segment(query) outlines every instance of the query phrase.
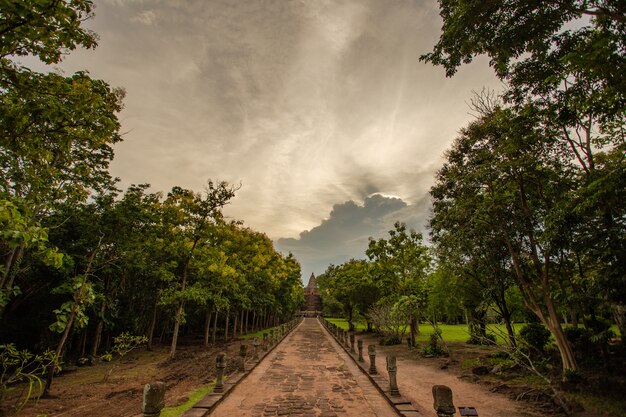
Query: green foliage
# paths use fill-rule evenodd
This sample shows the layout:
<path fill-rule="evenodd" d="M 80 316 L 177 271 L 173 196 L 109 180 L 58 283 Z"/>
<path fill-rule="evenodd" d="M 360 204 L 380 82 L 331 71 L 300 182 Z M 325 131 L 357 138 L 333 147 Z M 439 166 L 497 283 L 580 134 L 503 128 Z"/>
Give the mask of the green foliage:
<path fill-rule="evenodd" d="M 135 335 L 125 332 L 113 338 L 114 344 L 112 350 L 101 356 L 101 359 L 107 362 L 111 362 L 115 356 L 122 358 L 135 349 L 145 344 L 148 340 L 146 336 L 140 335 Z M 115 369 L 115 365 L 111 365 L 108 369 L 104 376 L 103 381 L 105 382 L 108 380 Z"/>
<path fill-rule="evenodd" d="M 551 334 L 549 330 L 539 323 L 528 323 L 521 328 L 519 332 L 519 339 L 525 346 L 536 354 L 540 354 L 544 352 L 546 346 L 550 340 Z"/>
<path fill-rule="evenodd" d="M 26 384 L 26 387 L 19 396 L 15 407 L 18 411 L 33 396 L 39 397 L 43 390 L 43 384 L 42 375 L 46 370 L 54 372 L 60 370 L 60 364 L 58 358 L 54 352 L 48 350 L 38 355 L 33 354 L 27 350 L 18 350 L 14 344 L 4 344 L 0 346 L 0 365 L 3 369 L 0 373 L 0 411 L 4 411 L 6 407 L 7 395 L 14 385 L 19 384 Z"/>
<path fill-rule="evenodd" d="M 440 328 L 436 327 L 433 332 L 429 336 L 429 342 L 422 350 L 422 355 L 433 356 L 438 356 L 447 355 L 446 349 L 442 346 L 441 342 L 442 338 L 442 331 Z"/>

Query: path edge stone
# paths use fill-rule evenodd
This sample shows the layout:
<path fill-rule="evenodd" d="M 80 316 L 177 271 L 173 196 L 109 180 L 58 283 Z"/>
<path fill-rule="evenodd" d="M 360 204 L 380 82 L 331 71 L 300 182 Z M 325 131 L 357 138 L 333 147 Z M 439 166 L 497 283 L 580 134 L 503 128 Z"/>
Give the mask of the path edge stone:
<path fill-rule="evenodd" d="M 220 393 L 209 392 L 192 406 L 190 409 L 183 413 L 181 417 L 208 417 L 220 403 L 227 398 L 237 385 L 239 385 L 274 349 L 280 345 L 282 341 L 298 327 L 303 321 L 303 317 L 299 317 L 285 324 L 286 331 L 281 332 L 278 340 L 260 355 L 258 360 L 251 358 L 246 362 L 247 366 L 245 371 L 236 371 L 229 376 L 224 383 L 224 391 Z M 283 325 L 278 325 L 276 329 L 280 328 Z"/>
<path fill-rule="evenodd" d="M 359 362 L 357 354 L 351 352 L 349 348 L 341 341 L 341 332 L 338 332 L 337 326 L 324 318 L 318 318 L 318 321 L 323 329 L 330 335 L 358 367 L 365 376 L 369 378 L 372 383 L 383 396 L 398 415 L 402 417 L 418 416 L 422 415 L 412 403 L 412 402 L 401 395 L 396 395 L 392 396 L 389 389 L 389 380 L 380 373 L 372 375 L 369 372 L 369 362 Z"/>

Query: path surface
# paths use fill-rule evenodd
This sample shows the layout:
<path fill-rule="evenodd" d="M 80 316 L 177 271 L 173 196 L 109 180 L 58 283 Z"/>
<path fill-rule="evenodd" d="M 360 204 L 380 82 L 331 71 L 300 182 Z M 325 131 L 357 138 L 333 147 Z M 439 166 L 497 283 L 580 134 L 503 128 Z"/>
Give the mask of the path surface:
<path fill-rule="evenodd" d="M 347 355 L 322 328 L 317 319 L 305 318 L 303 322 L 249 374 L 245 381 L 236 386 L 233 391 L 212 413 L 212 417 L 230 417 L 234 416 L 251 417 L 282 416 L 331 417 L 390 417 L 398 416 L 368 379 L 357 367 Z"/>

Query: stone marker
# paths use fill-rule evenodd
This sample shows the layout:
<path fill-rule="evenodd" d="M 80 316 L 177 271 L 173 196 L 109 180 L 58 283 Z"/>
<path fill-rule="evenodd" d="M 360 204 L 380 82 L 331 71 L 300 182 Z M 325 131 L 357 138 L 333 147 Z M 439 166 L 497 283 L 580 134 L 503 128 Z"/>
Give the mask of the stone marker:
<path fill-rule="evenodd" d="M 432 390 L 434 401 L 434 408 L 436 412 L 438 417 L 453 417 L 456 411 L 455 407 L 453 403 L 452 393 L 451 389 L 447 386 L 443 385 L 433 385 Z"/>
<path fill-rule="evenodd" d="M 389 377 L 390 387 L 390 396 L 399 396 L 400 394 L 398 389 L 397 380 L 396 375 L 397 377 L 397 373 L 396 356 L 387 356 L 386 359 L 387 369 Z"/>
<path fill-rule="evenodd" d="M 345 336 L 345 344 L 346 348 L 350 348 L 350 335 L 349 331 L 346 331 Z"/>
<path fill-rule="evenodd" d="M 223 352 L 219 352 L 216 357 L 216 382 L 214 387 L 213 392 L 218 393 L 223 393 L 224 389 L 223 381 L 224 371 L 226 367 L 226 354 Z"/>
<path fill-rule="evenodd" d="M 358 355 L 358 361 L 360 362 L 364 362 L 363 353 L 363 341 L 364 340 L 360 339 L 357 341 Z"/>
<path fill-rule="evenodd" d="M 270 340 L 270 346 L 273 346 L 274 344 L 274 329 L 271 329 L 270 332 L 270 337 L 269 342 Z"/>
<path fill-rule="evenodd" d="M 376 350 L 376 346 L 374 345 L 368 345 L 368 353 L 370 361 L 369 374 L 373 375 L 377 374 L 376 363 L 375 365 Z"/>
<path fill-rule="evenodd" d="M 258 361 L 259 359 L 259 357 L 258 352 L 260 343 L 258 337 L 254 337 L 253 341 L 254 353 L 253 359 Z"/>
<path fill-rule="evenodd" d="M 351 353 L 355 353 L 355 347 L 354 349 L 355 341 L 355 337 L 354 333 L 351 333 L 350 336 L 350 351 Z"/>
<path fill-rule="evenodd" d="M 263 335 L 263 341 L 262 348 L 264 351 L 268 349 L 268 333 L 264 332 Z"/>
<path fill-rule="evenodd" d="M 164 382 L 155 382 L 144 385 L 142 410 L 143 417 L 159 417 L 164 406 L 165 390 L 166 387 Z"/>
<path fill-rule="evenodd" d="M 241 346 L 240 344 L 240 349 L 239 356 L 241 357 L 239 370 L 241 371 L 245 371 L 245 360 L 247 353 L 247 345 L 243 344 Z"/>

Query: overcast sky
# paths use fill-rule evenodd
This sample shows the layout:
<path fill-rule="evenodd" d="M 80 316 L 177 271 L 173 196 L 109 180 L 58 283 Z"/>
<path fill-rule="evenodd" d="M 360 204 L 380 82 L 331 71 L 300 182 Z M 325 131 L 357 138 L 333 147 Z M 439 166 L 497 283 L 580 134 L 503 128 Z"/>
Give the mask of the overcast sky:
<path fill-rule="evenodd" d="M 454 78 L 446 79 L 443 70 L 418 61 L 420 55 L 431 50 L 438 38 L 441 24 L 436 0 L 98 0 L 94 19 L 86 24 L 100 35 L 99 47 L 92 51 L 75 51 L 67 57 L 60 68 L 67 73 L 86 68 L 91 74 L 127 91 L 124 109 L 120 115 L 124 136 L 111 167 L 112 175 L 121 177 L 123 188 L 133 183 L 151 183 L 154 190 L 168 191 L 174 184 L 199 191 L 208 178 L 243 184 L 225 213 L 270 236 L 281 251 L 292 251 L 302 264 L 304 277 L 323 272 L 328 264 L 362 257 L 369 236 L 381 237 L 398 219 L 423 232 L 430 205 L 427 193 L 446 149 L 459 131 L 471 118 L 467 104 L 474 90 L 500 87 L 484 59 L 462 68 Z"/>

